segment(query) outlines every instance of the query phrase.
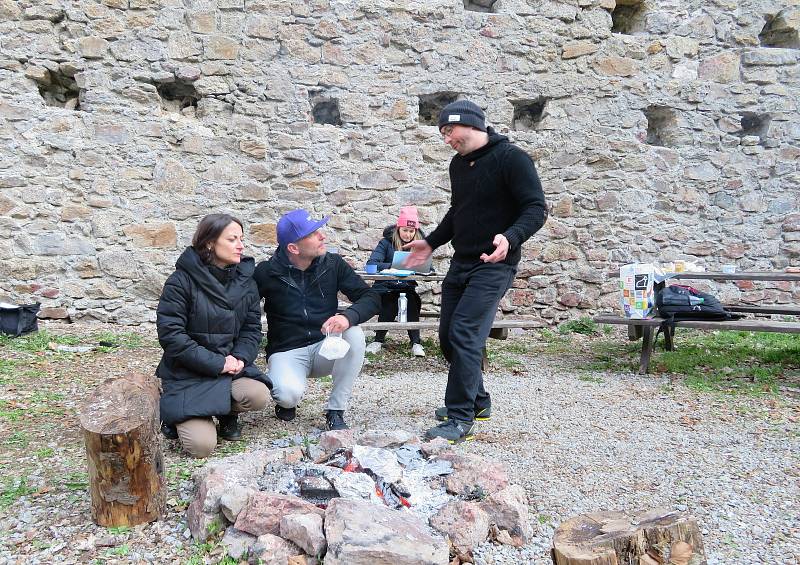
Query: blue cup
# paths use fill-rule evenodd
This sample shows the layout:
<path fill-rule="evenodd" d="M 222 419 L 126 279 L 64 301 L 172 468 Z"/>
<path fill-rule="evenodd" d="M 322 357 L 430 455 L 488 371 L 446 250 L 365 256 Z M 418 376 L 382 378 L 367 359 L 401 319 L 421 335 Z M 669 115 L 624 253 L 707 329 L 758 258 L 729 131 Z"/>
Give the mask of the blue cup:
<path fill-rule="evenodd" d="M 365 272 L 368 274 L 375 274 L 378 272 L 377 265 L 373 264 L 366 264 L 365 267 Z"/>

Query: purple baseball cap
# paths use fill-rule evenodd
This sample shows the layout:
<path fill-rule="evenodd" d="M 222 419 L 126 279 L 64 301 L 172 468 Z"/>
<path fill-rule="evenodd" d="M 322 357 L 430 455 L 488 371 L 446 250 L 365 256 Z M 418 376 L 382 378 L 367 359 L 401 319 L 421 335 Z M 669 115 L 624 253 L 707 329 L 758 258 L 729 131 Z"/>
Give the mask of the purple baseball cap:
<path fill-rule="evenodd" d="M 279 220 L 277 224 L 277 237 L 279 245 L 284 246 L 297 241 L 309 235 L 317 230 L 328 222 L 330 217 L 326 216 L 319 220 L 314 220 L 309 212 L 304 209 L 298 209 L 285 213 Z"/>

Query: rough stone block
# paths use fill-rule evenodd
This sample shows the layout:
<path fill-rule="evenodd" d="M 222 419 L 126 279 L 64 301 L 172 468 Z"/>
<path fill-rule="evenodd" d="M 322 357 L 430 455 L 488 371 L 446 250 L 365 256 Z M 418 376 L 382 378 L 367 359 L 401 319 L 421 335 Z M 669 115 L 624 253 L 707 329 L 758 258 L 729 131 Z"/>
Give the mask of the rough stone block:
<path fill-rule="evenodd" d="M 324 553 L 327 547 L 325 535 L 323 528 L 323 517 L 316 514 L 292 514 L 281 517 L 280 526 L 280 533 L 281 537 L 294 543 L 310 555 L 320 555 Z"/>
<path fill-rule="evenodd" d="M 340 499 L 332 500 L 325 513 L 325 531 L 327 536 L 328 550 L 325 559 L 326 565 L 373 565 L 377 563 L 391 563 L 395 565 L 440 565 L 448 562 L 448 547 L 444 539 L 430 535 L 426 525 L 415 516 L 363 501 Z"/>
<path fill-rule="evenodd" d="M 476 502 L 454 501 L 446 504 L 430 520 L 431 526 L 448 537 L 453 545 L 459 553 L 470 553 L 474 547 L 486 541 L 489 529 L 489 516 Z"/>

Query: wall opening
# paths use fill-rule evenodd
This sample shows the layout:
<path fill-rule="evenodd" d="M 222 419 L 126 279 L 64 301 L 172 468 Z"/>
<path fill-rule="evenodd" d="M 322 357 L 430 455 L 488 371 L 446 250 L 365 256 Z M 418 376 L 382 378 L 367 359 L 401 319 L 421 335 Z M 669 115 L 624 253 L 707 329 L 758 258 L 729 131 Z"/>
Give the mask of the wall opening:
<path fill-rule="evenodd" d="M 761 145 L 765 141 L 768 133 L 771 120 L 770 114 L 759 114 L 751 112 L 744 112 L 740 114 L 741 128 L 736 134 L 742 137 L 747 136 L 759 136 Z"/>
<path fill-rule="evenodd" d="M 617 0 L 616 5 L 611 14 L 612 18 L 612 27 L 611 31 L 615 33 L 628 34 L 645 31 L 645 13 L 643 0 Z"/>
<path fill-rule="evenodd" d="M 319 91 L 309 92 L 309 101 L 311 105 L 313 123 L 320 124 L 327 124 L 341 127 L 342 123 L 338 99 L 325 95 Z"/>
<path fill-rule="evenodd" d="M 464 6 L 465 10 L 471 11 L 482 12 L 493 12 L 494 5 L 496 2 L 496 0 L 464 0 Z"/>
<path fill-rule="evenodd" d="M 51 70 L 46 73 L 45 77 L 36 80 L 38 89 L 46 105 L 55 107 L 59 107 L 72 110 L 80 110 L 80 90 L 73 76 L 70 76 L 58 70 L 54 71 Z"/>
<path fill-rule="evenodd" d="M 200 96 L 191 82 L 178 79 L 172 82 L 155 85 L 161 99 L 162 107 L 167 111 L 186 114 L 191 114 L 196 110 Z"/>
<path fill-rule="evenodd" d="M 676 146 L 678 136 L 677 115 L 673 108 L 662 106 L 652 105 L 643 111 L 647 121 L 647 130 L 646 143 L 650 145 L 668 147 Z"/>
<path fill-rule="evenodd" d="M 513 107 L 512 129 L 518 131 L 537 131 L 542 120 L 547 102 L 547 99 L 540 97 L 535 99 L 527 99 L 511 100 Z"/>
<path fill-rule="evenodd" d="M 419 124 L 436 126 L 438 123 L 438 118 L 441 111 L 446 105 L 457 100 L 459 95 L 456 92 L 446 91 L 429 94 L 424 94 L 419 96 L 419 103 L 418 120 Z"/>
<path fill-rule="evenodd" d="M 796 18 L 791 18 L 787 9 L 774 16 L 767 16 L 765 25 L 759 35 L 760 44 L 764 47 L 800 49 L 800 39 Z"/>

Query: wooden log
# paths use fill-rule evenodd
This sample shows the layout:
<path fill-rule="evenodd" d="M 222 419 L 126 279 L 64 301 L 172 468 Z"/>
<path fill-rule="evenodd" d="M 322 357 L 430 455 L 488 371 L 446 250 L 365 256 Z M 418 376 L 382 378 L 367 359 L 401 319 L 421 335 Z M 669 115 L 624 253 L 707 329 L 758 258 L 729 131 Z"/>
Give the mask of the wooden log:
<path fill-rule="evenodd" d="M 632 515 L 619 512 L 601 512 L 582 515 L 564 522 L 556 530 L 553 541 L 552 558 L 555 565 L 706 565 L 706 560 L 701 533 L 695 520 L 683 512 L 658 510 Z"/>
<path fill-rule="evenodd" d="M 164 467 L 159 428 L 159 397 L 158 386 L 154 377 L 140 374 L 134 374 L 105 381 L 81 403 L 80 418 L 86 446 L 93 520 L 101 526 L 131 526 L 156 520 L 164 511 L 166 499 Z"/>

